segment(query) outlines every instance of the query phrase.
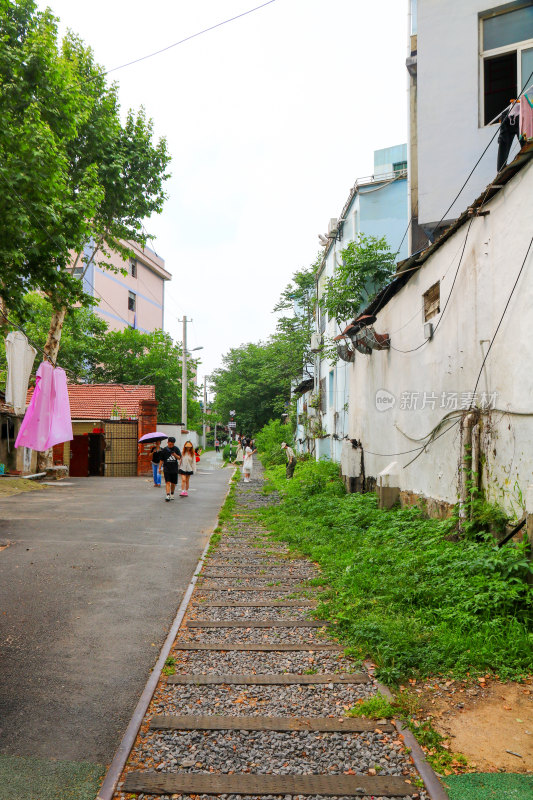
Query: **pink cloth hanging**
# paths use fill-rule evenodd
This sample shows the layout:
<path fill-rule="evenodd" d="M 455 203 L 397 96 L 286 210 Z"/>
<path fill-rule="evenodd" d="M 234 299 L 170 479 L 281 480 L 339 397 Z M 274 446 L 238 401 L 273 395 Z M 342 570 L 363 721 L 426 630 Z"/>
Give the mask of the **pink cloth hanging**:
<path fill-rule="evenodd" d="M 528 96 L 524 94 L 520 99 L 520 132 L 527 139 L 533 138 L 533 108 L 532 103 Z"/>
<path fill-rule="evenodd" d="M 16 440 L 15 447 L 23 446 L 38 451 L 44 451 L 56 444 L 71 440 L 73 436 L 67 385 L 65 371 L 60 368 L 54 368 L 48 361 L 43 361 L 40 365 L 36 375 L 36 385 Z"/>

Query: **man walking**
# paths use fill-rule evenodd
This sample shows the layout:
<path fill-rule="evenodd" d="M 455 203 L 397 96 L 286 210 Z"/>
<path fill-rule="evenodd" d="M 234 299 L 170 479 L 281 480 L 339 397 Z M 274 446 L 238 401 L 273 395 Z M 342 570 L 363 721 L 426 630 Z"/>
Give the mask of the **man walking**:
<path fill-rule="evenodd" d="M 166 486 L 166 503 L 174 499 L 174 494 L 178 478 L 178 474 L 181 457 L 181 452 L 175 444 L 175 437 L 169 437 L 167 446 L 160 451 L 159 471 L 163 470 Z"/>
<path fill-rule="evenodd" d="M 291 447 L 287 445 L 287 443 L 283 442 L 280 447 L 285 450 L 287 457 L 288 462 L 286 468 L 286 478 L 289 479 L 293 477 L 294 472 L 296 464 L 296 457 L 294 452 Z"/>

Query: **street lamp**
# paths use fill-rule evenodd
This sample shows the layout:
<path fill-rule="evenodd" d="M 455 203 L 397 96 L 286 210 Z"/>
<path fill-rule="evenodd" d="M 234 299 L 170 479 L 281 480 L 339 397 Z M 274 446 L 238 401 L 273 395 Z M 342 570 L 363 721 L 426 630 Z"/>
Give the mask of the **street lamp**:
<path fill-rule="evenodd" d="M 182 418 L 181 422 L 185 429 L 187 429 L 187 355 L 188 355 L 186 339 L 186 318 L 184 318 L 183 325 L 183 340 L 182 363 Z M 203 345 L 195 348 L 189 352 L 194 352 L 203 349 Z"/>

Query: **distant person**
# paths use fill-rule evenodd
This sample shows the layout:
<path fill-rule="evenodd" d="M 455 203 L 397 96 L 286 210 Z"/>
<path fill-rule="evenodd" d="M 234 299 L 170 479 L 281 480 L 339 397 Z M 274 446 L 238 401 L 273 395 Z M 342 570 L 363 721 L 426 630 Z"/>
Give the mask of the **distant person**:
<path fill-rule="evenodd" d="M 179 469 L 179 473 L 181 476 L 181 489 L 180 496 L 187 497 L 188 495 L 190 476 L 196 472 L 196 454 L 192 442 L 186 441 L 183 447 Z"/>
<path fill-rule="evenodd" d="M 251 440 L 248 440 L 246 447 L 244 451 L 243 469 L 244 475 L 244 482 L 250 482 L 253 466 L 253 456 L 257 451 L 251 448 L 251 444 L 252 444 Z"/>
<path fill-rule="evenodd" d="M 236 453 L 235 462 L 237 464 L 242 464 L 244 459 L 243 444 L 241 440 L 239 439 Z"/>
<path fill-rule="evenodd" d="M 175 444 L 175 437 L 169 437 L 167 446 L 160 451 L 159 471 L 163 471 L 166 484 L 166 503 L 174 499 L 174 494 L 178 478 L 178 474 L 181 457 L 181 452 Z"/>
<path fill-rule="evenodd" d="M 220 442 L 217 438 L 215 441 L 215 449 L 216 453 L 220 452 Z"/>
<path fill-rule="evenodd" d="M 295 454 L 293 450 L 287 443 L 283 442 L 280 447 L 285 450 L 287 456 L 286 477 L 287 479 L 291 479 L 293 476 L 296 464 L 296 458 Z"/>
<path fill-rule="evenodd" d="M 195 457 L 196 463 L 200 462 L 201 458 L 202 449 L 201 447 L 197 447 L 196 449 L 195 447 Z"/>
<path fill-rule="evenodd" d="M 160 440 L 155 442 L 150 450 L 153 474 L 154 487 L 159 488 L 161 485 L 161 477 L 159 469 L 161 442 Z"/>

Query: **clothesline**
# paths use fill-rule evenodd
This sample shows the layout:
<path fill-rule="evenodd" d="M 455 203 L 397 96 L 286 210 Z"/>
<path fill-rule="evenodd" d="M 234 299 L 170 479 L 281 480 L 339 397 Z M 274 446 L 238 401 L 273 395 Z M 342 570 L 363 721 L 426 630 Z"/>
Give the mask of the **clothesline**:
<path fill-rule="evenodd" d="M 488 127 L 495 122 L 507 111 L 513 108 L 518 103 L 521 96 L 525 96 L 531 106 L 531 102 L 527 96 L 528 92 L 533 89 L 533 83 L 527 89 L 523 90 L 517 99 L 510 103 L 495 116 L 487 125 Z"/>

